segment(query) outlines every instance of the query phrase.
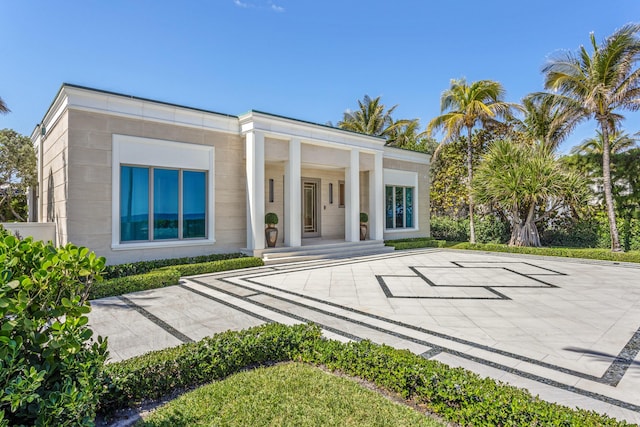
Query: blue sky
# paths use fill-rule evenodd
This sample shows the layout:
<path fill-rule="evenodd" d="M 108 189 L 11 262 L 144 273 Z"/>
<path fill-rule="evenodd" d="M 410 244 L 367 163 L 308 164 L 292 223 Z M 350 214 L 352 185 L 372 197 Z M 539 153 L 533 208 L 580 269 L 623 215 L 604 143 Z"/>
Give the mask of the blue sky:
<path fill-rule="evenodd" d="M 507 90 L 507 100 L 517 102 L 528 93 L 542 89 L 543 78 L 539 70 L 550 55 L 564 49 L 574 50 L 586 43 L 592 30 L 599 41 L 627 22 L 640 22 L 639 0 L 527 1 L 502 0 L 442 2 L 396 0 L 340 0 L 208 0 L 180 1 L 142 0 L 76 0 L 58 1 L 0 0 L 0 12 L 3 34 L 0 44 L 0 95 L 13 112 L 0 117 L 0 128 L 12 128 L 28 136 L 47 110 L 62 82 L 66 82 L 230 114 L 239 114 L 255 109 L 320 123 L 339 121 L 347 108 L 355 108 L 363 95 L 380 96 L 387 107 L 398 104 L 394 118 L 419 118 L 423 125 L 439 113 L 439 97 L 452 78 L 466 77 L 468 81 L 487 79 L 500 81 Z M 563 152 L 594 133 L 595 123 L 585 123 L 562 147 Z M 625 129 L 631 133 L 640 130 L 640 112 L 626 112 Z"/>

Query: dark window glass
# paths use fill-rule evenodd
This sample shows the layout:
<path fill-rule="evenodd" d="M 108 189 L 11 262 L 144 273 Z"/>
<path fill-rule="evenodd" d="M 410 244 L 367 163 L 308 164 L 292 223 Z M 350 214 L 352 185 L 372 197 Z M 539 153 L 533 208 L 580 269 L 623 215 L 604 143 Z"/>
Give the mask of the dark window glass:
<path fill-rule="evenodd" d="M 206 172 L 184 171 L 183 174 L 183 238 L 202 238 L 206 237 Z"/>
<path fill-rule="evenodd" d="M 149 239 L 149 169 L 141 167 L 122 166 L 120 180 L 120 241 L 140 241 Z"/>
<path fill-rule="evenodd" d="M 178 233 L 179 215 L 179 170 L 158 169 L 154 169 L 154 176 L 153 180 L 154 188 L 153 192 L 154 240 L 175 239 L 179 237 Z"/>

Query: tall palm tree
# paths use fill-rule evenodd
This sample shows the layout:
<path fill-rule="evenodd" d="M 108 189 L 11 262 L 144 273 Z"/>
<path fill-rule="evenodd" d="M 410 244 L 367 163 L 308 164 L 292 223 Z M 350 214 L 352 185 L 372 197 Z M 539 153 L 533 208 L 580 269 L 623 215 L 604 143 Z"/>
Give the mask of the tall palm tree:
<path fill-rule="evenodd" d="M 400 120 L 395 123 L 391 115 L 397 106 L 397 104 L 385 111 L 385 107 L 381 102 L 381 97 L 371 98 L 366 94 L 362 100 L 358 100 L 359 108 L 355 112 L 349 111 L 345 112 L 341 121 L 337 124 L 339 128 L 370 135 L 386 137 L 390 137 L 396 129 L 405 124 L 406 120 Z"/>
<path fill-rule="evenodd" d="M 524 98 L 522 104 L 524 111 L 525 117 L 520 126 L 521 129 L 528 139 L 544 147 L 551 152 L 555 151 L 558 147 L 569 135 L 573 130 L 579 121 L 578 117 L 552 94 L 546 93 L 539 93 L 530 95 Z"/>
<path fill-rule="evenodd" d="M 2 98 L 0 96 L 0 113 L 5 114 L 11 111 L 6 105 Z"/>
<path fill-rule="evenodd" d="M 594 118 L 601 128 L 603 143 L 603 181 L 606 205 L 611 235 L 611 251 L 622 251 L 619 239 L 613 202 L 610 163 L 611 148 L 609 134 L 623 117 L 616 110 L 623 109 L 636 110 L 640 108 L 640 70 L 636 67 L 640 54 L 640 42 L 638 38 L 639 24 L 627 24 L 598 45 L 593 32 L 590 37 L 592 51 L 590 52 L 582 45 L 576 53 L 566 52 L 552 59 L 542 68 L 545 75 L 545 88 L 552 90 L 558 94 L 561 101 L 579 117 L 583 119 Z"/>
<path fill-rule="evenodd" d="M 472 159 L 473 155 L 472 130 L 480 121 L 484 126 L 486 122 L 509 117 L 515 105 L 503 101 L 505 90 L 499 82 L 488 80 L 482 80 L 467 84 L 466 79 L 452 79 L 450 88 L 443 92 L 441 99 L 441 115 L 431 120 L 427 127 L 427 131 L 431 136 L 434 131 L 444 130 L 445 134 L 442 142 L 432 155 L 435 160 L 443 144 L 460 136 L 464 127 L 467 131 L 467 166 L 468 180 L 467 184 L 469 204 L 470 234 L 470 242 L 475 244 L 474 201 L 471 186 L 473 175 Z"/>
<path fill-rule="evenodd" d="M 611 154 L 616 154 L 635 147 L 638 138 L 634 136 L 630 136 L 626 133 L 622 133 L 616 130 L 614 130 L 609 136 L 609 150 Z M 602 156 L 604 151 L 603 149 L 604 145 L 602 132 L 596 131 L 596 137 L 586 139 L 579 145 L 574 147 L 571 151 L 571 153 L 590 154 Z"/>

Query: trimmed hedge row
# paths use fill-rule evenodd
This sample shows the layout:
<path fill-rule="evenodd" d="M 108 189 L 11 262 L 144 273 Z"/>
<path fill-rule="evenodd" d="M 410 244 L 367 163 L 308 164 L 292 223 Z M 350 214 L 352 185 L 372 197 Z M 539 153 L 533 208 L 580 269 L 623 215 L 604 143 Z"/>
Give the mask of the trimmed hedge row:
<path fill-rule="evenodd" d="M 106 266 L 103 276 L 105 279 L 109 279 L 147 273 L 160 268 L 188 264 L 193 264 L 232 259 L 246 257 L 241 253 L 227 253 L 223 254 L 214 254 L 192 257 L 164 259 L 148 261 L 142 261 L 131 263 Z"/>
<path fill-rule="evenodd" d="M 89 295 L 90 299 L 95 299 L 119 295 L 127 293 L 159 288 L 175 285 L 179 283 L 180 277 L 192 275 L 218 272 L 260 266 L 264 265 L 263 261 L 259 258 L 251 257 L 238 258 L 194 264 L 176 265 L 155 270 L 147 273 L 115 278 L 94 284 L 90 290 Z"/>
<path fill-rule="evenodd" d="M 192 387 L 223 378 L 243 369 L 275 362 L 293 360 L 319 365 L 370 381 L 381 387 L 397 393 L 403 397 L 424 405 L 431 411 L 450 421 L 464 425 L 535 425 L 624 426 L 628 424 L 594 412 L 573 409 L 544 401 L 524 390 L 485 378 L 461 368 L 451 368 L 437 361 L 425 359 L 406 350 L 399 350 L 367 341 L 344 343 L 322 339 L 319 327 L 311 325 L 286 326 L 278 324 L 268 324 L 242 331 L 221 333 L 197 342 L 151 353 L 121 362 L 110 364 L 104 369 L 107 376 L 106 393 L 100 403 L 101 412 L 106 412 L 134 405 L 147 399 L 157 399 L 179 389 Z"/>
<path fill-rule="evenodd" d="M 507 245 L 493 244 L 471 244 L 466 241 L 461 243 L 455 243 L 447 244 L 446 247 L 457 249 L 462 249 L 523 254 L 577 258 L 623 262 L 640 263 L 640 251 L 620 252 L 613 252 L 608 249 L 586 248 L 541 247 L 512 247 Z"/>
<path fill-rule="evenodd" d="M 103 413 L 136 404 L 149 399 L 157 399 L 179 389 L 187 388 L 207 383 L 222 378 L 246 368 L 275 362 L 291 360 L 302 352 L 303 347 L 319 339 L 321 332 L 317 326 L 303 325 L 288 326 L 272 323 L 241 331 L 229 331 L 205 338 L 200 341 L 150 353 L 120 362 L 106 365 L 105 372 L 107 380 L 105 396 L 100 400 L 100 408 Z"/>
<path fill-rule="evenodd" d="M 422 248 L 440 248 L 445 247 L 447 242 L 444 240 L 436 240 L 432 238 L 412 238 L 410 239 L 405 239 L 389 240 L 385 241 L 385 245 L 393 247 L 397 250 L 402 250 Z"/>
<path fill-rule="evenodd" d="M 431 411 L 450 421 L 463 425 L 514 425 L 621 426 L 630 424 L 590 411 L 573 409 L 544 401 L 524 390 L 485 378 L 462 368 L 452 368 L 435 360 L 427 360 L 406 350 L 398 350 L 391 347 L 378 345 L 367 341 L 345 343 L 323 340 L 316 340 L 311 350 L 302 353 L 302 360 L 309 363 L 318 364 L 373 382 L 377 385 L 397 393 L 406 398 L 425 405 Z"/>
<path fill-rule="evenodd" d="M 89 295 L 89 299 L 97 299 L 112 296 L 122 295 L 127 293 L 178 285 L 181 274 L 176 269 L 163 269 L 137 275 L 115 278 L 94 284 L 90 290 Z"/>
<path fill-rule="evenodd" d="M 230 259 L 219 261 L 214 261 L 202 263 L 192 264 L 176 265 L 168 268 L 179 272 L 181 276 L 187 276 L 217 272 L 263 266 L 264 262 L 260 258 L 252 257 L 244 257 L 240 258 Z"/>

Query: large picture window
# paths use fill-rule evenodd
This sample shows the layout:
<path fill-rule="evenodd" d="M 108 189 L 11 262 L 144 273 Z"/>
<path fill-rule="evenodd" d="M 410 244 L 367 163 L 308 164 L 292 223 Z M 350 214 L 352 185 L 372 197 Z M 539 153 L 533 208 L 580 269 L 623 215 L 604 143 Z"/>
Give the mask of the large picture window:
<path fill-rule="evenodd" d="M 186 170 L 122 165 L 120 169 L 120 242 L 175 240 L 201 238 L 206 238 L 207 172 Z"/>
<path fill-rule="evenodd" d="M 385 186 L 385 225 L 386 229 L 391 229 L 414 228 L 414 187 L 392 186 Z"/>

